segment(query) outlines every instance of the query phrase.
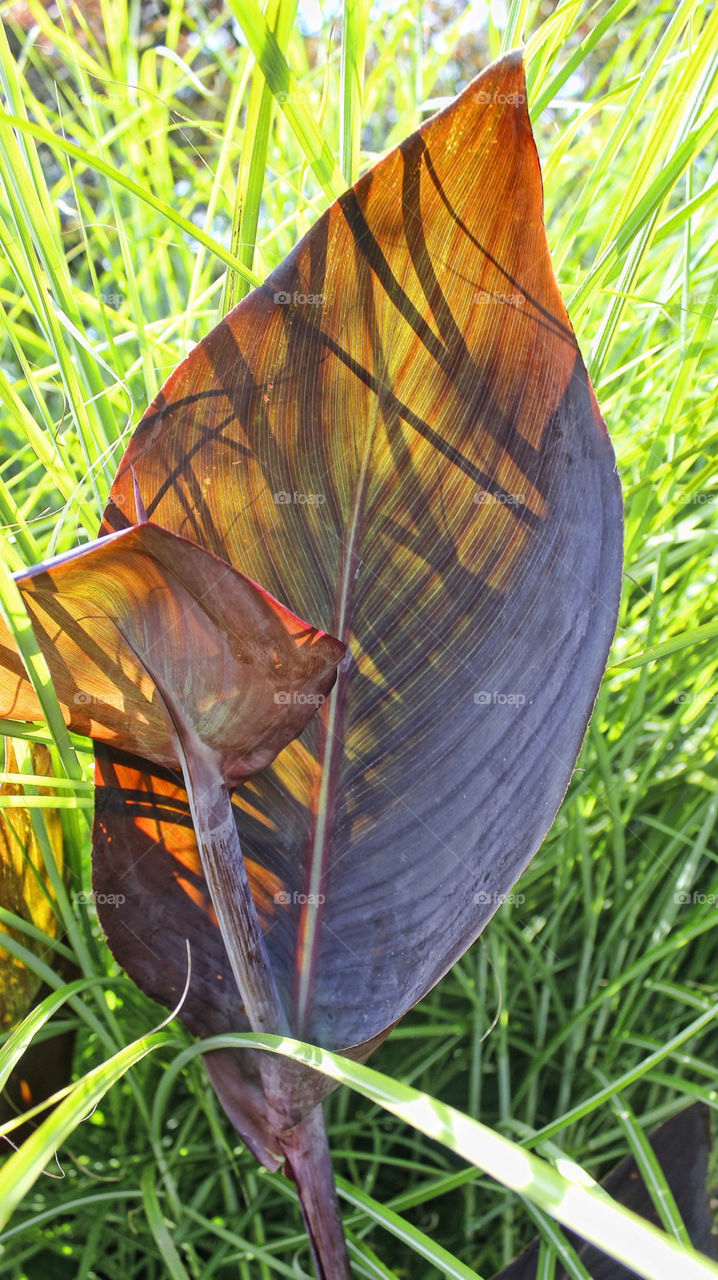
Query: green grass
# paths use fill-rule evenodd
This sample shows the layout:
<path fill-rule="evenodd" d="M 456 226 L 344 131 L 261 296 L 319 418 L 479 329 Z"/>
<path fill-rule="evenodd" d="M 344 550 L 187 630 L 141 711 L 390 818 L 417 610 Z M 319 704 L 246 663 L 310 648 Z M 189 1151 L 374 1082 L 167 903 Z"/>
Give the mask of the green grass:
<path fill-rule="evenodd" d="M 450 97 L 484 64 L 526 34 L 529 99 L 544 173 L 547 224 L 555 269 L 616 447 L 625 492 L 627 551 L 623 604 L 611 663 L 568 795 L 545 845 L 479 941 L 372 1058 L 371 1066 L 394 1080 L 397 1097 L 411 1085 L 553 1162 L 561 1154 L 599 1176 L 654 1124 L 694 1097 L 718 1104 L 716 1012 L 718 657 L 715 641 L 718 420 L 718 252 L 714 232 L 718 169 L 718 11 L 711 4 L 511 0 L 504 29 L 492 25 L 483 6 L 384 4 L 368 13 L 358 0 L 309 30 L 291 2 L 232 0 L 227 9 L 172 2 L 149 33 L 139 3 L 99 2 L 87 19 L 60 0 L 58 18 L 31 0 L 24 31 L 7 5 L 0 47 L 0 519 L 3 559 L 10 571 L 93 536 L 115 466 L 139 413 L 192 342 L 287 253 L 343 184 L 425 117 L 424 103 Z M 57 772 L 68 872 L 66 887 L 52 870 L 62 937 L 39 939 L 19 920 L 4 943 L 62 995 L 32 1024 L 38 1040 L 77 1027 L 76 1089 L 52 1115 L 62 1179 L 45 1138 L 21 1153 L 28 1179 L 0 1198 L 6 1217 L 0 1257 L 7 1280 L 159 1280 L 163 1277 L 263 1280 L 310 1274 L 308 1253 L 292 1186 L 255 1166 L 214 1101 L 190 1037 L 177 1022 L 151 1036 L 164 1014 L 118 972 L 80 895 L 89 885 L 89 744 L 61 731 L 42 663 L 35 663 Z M 541 1226 L 554 1239 L 551 1220 L 369 1096 L 342 1087 L 328 1103 L 329 1132 L 357 1277 L 491 1276 Z M 45 856 L 51 858 L 37 785 L 28 780 L 28 801 Z M 56 970 L 69 953 L 81 977 L 70 991 Z M 15 740 L 20 772 L 32 779 L 27 741 Z M 12 611 L 18 605 L 3 574 L 0 595 Z M 5 1045 L 12 1061 L 21 1053 L 20 1038 Z"/>

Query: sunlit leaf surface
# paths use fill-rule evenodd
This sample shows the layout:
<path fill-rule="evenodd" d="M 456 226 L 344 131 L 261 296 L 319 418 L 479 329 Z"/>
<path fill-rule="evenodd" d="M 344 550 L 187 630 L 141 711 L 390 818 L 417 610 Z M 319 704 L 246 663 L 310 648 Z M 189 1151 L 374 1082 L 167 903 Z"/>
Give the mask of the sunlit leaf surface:
<path fill-rule="evenodd" d="M 349 646 L 352 660 L 308 729 L 263 772 L 236 789 L 235 814 L 272 966 L 295 1034 L 359 1055 L 436 982 L 483 928 L 542 841 L 567 786 L 598 687 L 615 626 L 621 576 L 622 502 L 613 453 L 554 278 L 543 225 L 540 171 L 528 117 L 521 57 L 515 53 L 494 65 L 338 199 L 263 286 L 244 299 L 176 369 L 144 416 L 121 463 L 104 519 L 106 533 L 129 524 L 134 470 L 151 520 L 208 549 Z M 172 1004 L 185 982 L 185 938 L 192 942 L 193 979 L 183 1016 L 196 1031 L 239 1028 L 241 1020 L 197 858 L 185 793 L 176 776 L 99 747 L 94 862 L 96 887 L 125 894 L 123 909 L 100 913 L 111 946 L 123 966 L 157 998 Z M 320 1088 L 296 1076 L 296 1115 L 305 1111 Z"/>
<path fill-rule="evenodd" d="M 195 544 L 146 522 L 36 567 L 16 577 L 37 640 L 47 660 L 65 719 L 73 730 L 170 766 L 179 764 L 177 741 L 193 735 L 213 751 L 228 782 L 262 768 L 303 726 L 327 695 L 345 648 L 334 639 L 307 625 L 255 584 Z M 39 719 L 41 711 L 5 623 L 0 620 L 0 716 Z"/>

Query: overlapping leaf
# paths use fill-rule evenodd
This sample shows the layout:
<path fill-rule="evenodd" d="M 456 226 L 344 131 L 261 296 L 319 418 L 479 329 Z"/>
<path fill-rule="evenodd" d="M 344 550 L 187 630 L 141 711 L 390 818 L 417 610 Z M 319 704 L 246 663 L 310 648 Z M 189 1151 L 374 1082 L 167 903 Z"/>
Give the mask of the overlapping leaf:
<path fill-rule="evenodd" d="M 621 500 L 613 453 L 551 269 L 543 224 L 540 172 L 527 112 L 520 54 L 494 64 L 446 109 L 394 150 L 333 205 L 265 284 L 242 301 L 173 373 L 140 424 L 119 469 L 105 515 L 105 532 L 126 526 L 135 470 L 150 518 L 222 558 L 350 646 L 352 660 L 319 715 L 265 772 L 237 788 L 234 808 L 274 974 L 295 1034 L 360 1055 L 440 977 L 479 933 L 540 844 L 564 793 L 594 700 L 615 625 L 621 571 Z M 94 852 L 96 887 L 125 894 L 124 910 L 102 915 L 109 942 L 124 967 L 157 997 L 172 1004 L 185 980 L 185 938 L 192 940 L 196 966 L 184 1016 L 200 1032 L 238 1026 L 236 1002 L 226 998 L 227 967 L 201 875 L 184 793 L 175 776 L 100 747 Z M 296 1115 L 311 1103 L 297 1083 Z"/>
<path fill-rule="evenodd" d="M 340 643 L 307 625 L 249 579 L 193 543 L 146 522 L 42 564 L 16 577 L 36 638 L 48 662 L 63 716 L 74 730 L 165 765 L 179 765 L 177 740 L 191 734 L 212 749 L 228 782 L 260 770 L 301 729 L 328 692 L 345 649 Z M 39 720 L 41 712 L 6 623 L 0 619 L 0 716 Z"/>

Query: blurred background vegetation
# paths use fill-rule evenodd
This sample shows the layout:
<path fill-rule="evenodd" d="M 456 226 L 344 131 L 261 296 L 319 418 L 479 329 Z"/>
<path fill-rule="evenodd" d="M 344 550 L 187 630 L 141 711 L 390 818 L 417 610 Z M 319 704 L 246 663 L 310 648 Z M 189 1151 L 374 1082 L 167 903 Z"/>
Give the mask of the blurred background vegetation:
<path fill-rule="evenodd" d="M 569 793 L 544 847 L 477 943 L 376 1054 L 372 1064 L 551 1156 L 563 1151 L 598 1177 L 651 1126 L 696 1096 L 716 1108 L 716 1021 L 718 626 L 716 618 L 718 267 L 715 211 L 718 188 L 718 9 L 696 0 L 450 3 L 298 4 L 267 0 L 265 15 L 249 0 L 170 3 L 86 0 L 80 5 L 31 1 L 0 6 L 0 519 L 3 560 L 11 570 L 94 536 L 109 484 L 132 427 L 169 372 L 228 306 L 287 253 L 343 184 L 455 94 L 492 58 L 525 38 L 529 101 L 544 176 L 546 219 L 555 270 L 615 444 L 625 492 L 627 547 L 623 603 L 613 656 Z M 32 1185 L 0 1243 L 0 1263 L 8 1280 L 155 1280 L 166 1275 L 271 1280 L 311 1273 L 292 1187 L 256 1167 L 223 1117 L 195 1057 L 157 1108 L 157 1083 L 188 1037 L 180 1027 L 173 1041 L 133 1068 L 61 1148 L 60 1163 Z M 42 892 L 7 892 L 0 909 L 6 953 L 51 991 L 75 974 L 91 979 L 37 1035 L 47 1063 L 75 1032 L 75 1079 L 148 1030 L 163 1016 L 114 966 L 87 903 L 91 756 L 81 739 L 68 777 L 50 792 L 29 739 L 7 746 L 0 802 L 5 841 L 34 848 Z M 357 1276 L 492 1275 L 536 1230 L 535 1214 L 487 1179 L 344 1089 L 327 1106 Z M 64 772 L 51 733 L 37 729 L 58 777 Z M 272 60 L 267 25 L 287 59 Z"/>

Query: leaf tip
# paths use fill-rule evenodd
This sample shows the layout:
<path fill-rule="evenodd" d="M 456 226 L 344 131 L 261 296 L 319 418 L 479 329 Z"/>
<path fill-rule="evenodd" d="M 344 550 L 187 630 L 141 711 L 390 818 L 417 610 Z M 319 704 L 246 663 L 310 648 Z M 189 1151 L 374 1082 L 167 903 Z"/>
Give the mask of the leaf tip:
<path fill-rule="evenodd" d="M 148 523 L 148 516 L 141 496 L 139 484 L 133 465 L 130 462 L 130 469 L 132 478 L 134 501 L 135 506 L 136 524 Z"/>

